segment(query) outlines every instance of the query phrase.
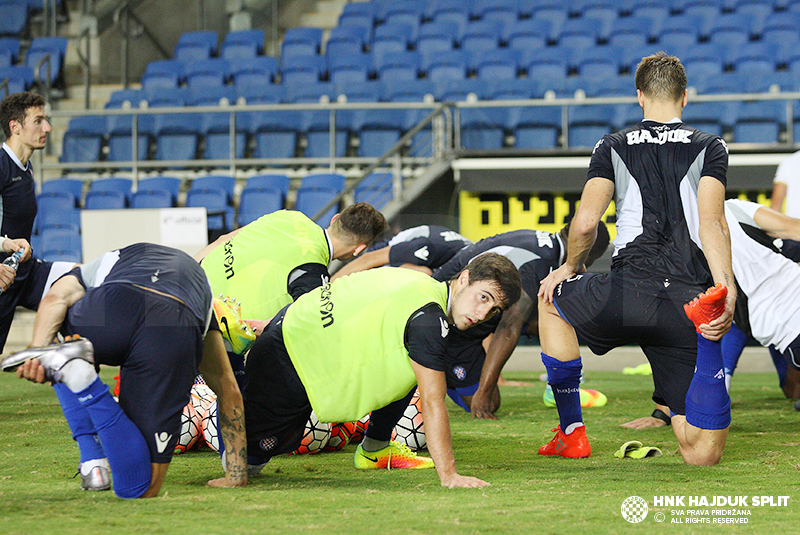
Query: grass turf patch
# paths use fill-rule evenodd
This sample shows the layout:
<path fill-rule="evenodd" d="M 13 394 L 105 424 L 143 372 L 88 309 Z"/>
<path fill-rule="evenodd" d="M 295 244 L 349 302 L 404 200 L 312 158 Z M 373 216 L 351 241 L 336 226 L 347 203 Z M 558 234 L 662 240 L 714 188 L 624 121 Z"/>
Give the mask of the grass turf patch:
<path fill-rule="evenodd" d="M 0 374 L 0 431 L 5 447 L 0 456 L 0 533 L 146 533 L 150 534 L 345 533 L 369 532 L 458 534 L 471 533 L 650 533 L 655 529 L 665 533 L 794 533 L 800 523 L 800 457 L 797 413 L 778 387 L 775 374 L 741 374 L 734 377 L 732 399 L 733 422 L 722 462 L 716 467 L 694 467 L 683 464 L 671 427 L 629 431 L 619 424 L 650 413 L 651 378 L 607 372 L 589 372 L 585 386 L 605 393 L 610 398 L 606 407 L 585 409 L 584 414 L 592 450 L 591 458 L 578 460 L 538 456 L 535 450 L 554 436 L 549 430 L 558 424 L 557 410 L 544 407 L 541 398 L 545 386 L 532 374 L 507 374 L 512 379 L 532 381 L 531 387 L 502 387 L 503 403 L 497 421 L 476 421 L 448 401 L 458 472 L 487 480 L 493 485 L 482 489 L 442 489 L 434 470 L 359 471 L 352 467 L 353 444 L 341 451 L 310 456 L 279 456 L 243 489 L 206 489 L 205 481 L 221 475 L 219 457 L 208 449 L 174 456 L 161 496 L 150 500 L 119 501 L 111 492 L 81 492 L 76 472 L 78 453 L 51 388 L 16 380 L 12 374 Z M 748 496 L 789 496 L 788 506 L 706 507 L 688 505 L 690 496 Z M 615 458 L 612 453 L 625 441 L 635 439 L 664 451 L 661 458 L 637 460 Z M 649 506 L 648 516 L 639 524 L 628 523 L 621 514 L 622 501 L 631 496 L 641 496 Z M 687 518 L 713 519 L 724 515 L 701 514 L 718 509 L 737 509 L 747 524 L 687 524 Z M 656 496 L 683 497 L 685 506 L 654 506 Z M 664 514 L 664 523 L 656 523 L 656 513 Z M 110 373 L 104 371 L 103 376 L 110 384 Z"/>

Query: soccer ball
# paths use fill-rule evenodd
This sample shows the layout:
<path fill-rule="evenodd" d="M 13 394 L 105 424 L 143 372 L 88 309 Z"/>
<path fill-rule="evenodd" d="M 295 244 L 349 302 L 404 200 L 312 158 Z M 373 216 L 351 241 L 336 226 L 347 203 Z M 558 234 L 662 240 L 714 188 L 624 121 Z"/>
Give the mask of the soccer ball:
<path fill-rule="evenodd" d="M 216 399 L 207 409 L 202 418 L 202 431 L 205 442 L 214 452 L 219 453 L 220 449 L 220 437 L 218 427 L 218 405 Z"/>
<path fill-rule="evenodd" d="M 216 395 L 211 388 L 204 384 L 193 384 L 191 391 L 191 403 L 194 407 L 196 413 L 202 417 L 206 411 L 216 400 Z"/>
<path fill-rule="evenodd" d="M 331 436 L 331 424 L 320 422 L 313 410 L 306 425 L 304 434 L 299 447 L 290 453 L 295 455 L 312 454 L 320 452 L 327 444 Z"/>
<path fill-rule="evenodd" d="M 342 423 L 336 423 L 331 425 L 331 434 L 328 443 L 323 449 L 323 451 L 338 451 L 348 444 L 352 435 L 355 431 L 356 427 L 356 422 L 344 422 Z"/>
<path fill-rule="evenodd" d="M 183 453 L 195 447 L 199 441 L 202 435 L 201 420 L 192 403 L 190 401 L 183 409 L 181 417 L 181 425 L 179 438 L 174 451 L 175 454 Z"/>
<path fill-rule="evenodd" d="M 364 434 L 368 424 L 370 415 L 368 413 L 367 415 L 358 420 L 354 423 L 355 427 L 350 437 L 349 443 L 354 444 L 360 444 L 364 438 Z"/>
<path fill-rule="evenodd" d="M 396 425 L 392 435 L 392 439 L 408 446 L 413 451 L 417 451 L 426 448 L 426 440 L 423 422 L 423 415 L 421 410 L 419 392 L 416 391 L 403 415 Z"/>

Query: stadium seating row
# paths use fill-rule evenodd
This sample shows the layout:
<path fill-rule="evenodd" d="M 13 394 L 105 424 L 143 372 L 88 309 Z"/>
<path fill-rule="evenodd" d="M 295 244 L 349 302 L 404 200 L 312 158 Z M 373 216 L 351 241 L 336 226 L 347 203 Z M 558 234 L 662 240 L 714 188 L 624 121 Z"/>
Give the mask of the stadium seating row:
<path fill-rule="evenodd" d="M 54 83 L 62 77 L 62 68 L 66 54 L 67 44 L 67 39 L 59 37 L 43 37 L 34 39 L 25 54 L 24 61 L 20 61 L 20 39 L 3 36 L 0 40 L 0 81 L 8 79 L 9 94 L 30 89 L 36 78 L 36 66 L 46 56 L 50 56 L 50 80 Z M 47 64 L 43 63 L 40 68 L 39 77 L 42 81 L 47 81 Z M 5 5 L 0 3 L 0 21 L 4 21 L 2 9 Z"/>

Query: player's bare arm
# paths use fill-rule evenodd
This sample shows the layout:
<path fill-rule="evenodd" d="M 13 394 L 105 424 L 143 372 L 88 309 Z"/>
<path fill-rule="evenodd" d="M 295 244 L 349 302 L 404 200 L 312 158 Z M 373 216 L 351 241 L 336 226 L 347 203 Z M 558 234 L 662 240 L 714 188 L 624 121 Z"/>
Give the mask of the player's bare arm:
<path fill-rule="evenodd" d="M 567 259 L 560 267 L 549 274 L 541 283 L 538 295 L 543 298 L 544 303 L 552 302 L 555 289 L 560 283 L 585 270 L 584 264 L 595 241 L 598 223 L 610 204 L 614 191 L 614 183 L 606 178 L 596 177 L 587 181 L 570 228 Z"/>
<path fill-rule="evenodd" d="M 478 389 L 472 397 L 470 410 L 473 418 L 486 419 L 496 419 L 494 412 L 493 394 L 496 390 L 499 377 L 503 367 L 510 357 L 519 340 L 523 326 L 535 307 L 535 303 L 527 293 L 523 290 L 518 301 L 505 312 L 493 336 L 486 354 Z"/>
<path fill-rule="evenodd" d="M 774 238 L 788 239 L 800 241 L 800 219 L 791 217 L 766 207 L 761 207 L 755 212 L 754 217 L 755 222 L 770 236 Z"/>
<path fill-rule="evenodd" d="M 470 488 L 485 486 L 490 484 L 475 477 L 461 476 L 456 469 L 452 445 L 448 413 L 445 403 L 446 389 L 446 383 L 444 373 L 430 369 L 418 364 L 412 360 L 411 363 L 418 382 L 422 411 L 425 416 L 425 428 L 427 444 L 435 465 L 441 484 L 449 488 L 463 487 Z"/>
<path fill-rule="evenodd" d="M 724 334 L 728 332 L 732 323 L 736 294 L 731 259 L 730 235 L 724 213 L 725 186 L 718 180 L 712 177 L 701 177 L 698 188 L 699 235 L 703 251 L 708 263 L 714 282 L 724 284 L 728 289 L 725 312 L 718 318 L 709 323 L 700 326 L 700 330 L 704 337 L 713 341 L 720 340 Z"/>
<path fill-rule="evenodd" d="M 332 281 L 350 274 L 375 268 L 389 264 L 390 247 L 385 247 L 367 252 L 362 254 L 346 264 L 331 277 Z"/>
<path fill-rule="evenodd" d="M 209 387 L 217 394 L 219 415 L 220 431 L 225 447 L 226 474 L 224 478 L 215 479 L 208 482 L 208 486 L 225 487 L 245 486 L 248 482 L 246 440 L 243 399 L 226 353 L 221 333 L 212 329 L 207 334 L 204 341 L 203 354 L 200 370 Z"/>
<path fill-rule="evenodd" d="M 50 344 L 54 339 L 65 318 L 68 309 L 85 295 L 85 289 L 76 277 L 72 275 L 66 275 L 54 283 L 49 291 L 40 303 L 34 323 L 32 345 L 36 347 Z"/>

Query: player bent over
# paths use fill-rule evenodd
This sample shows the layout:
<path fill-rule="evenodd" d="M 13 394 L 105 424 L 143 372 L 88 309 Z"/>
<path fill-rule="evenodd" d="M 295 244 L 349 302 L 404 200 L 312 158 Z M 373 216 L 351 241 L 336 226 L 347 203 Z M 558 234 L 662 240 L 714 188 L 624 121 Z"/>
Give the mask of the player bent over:
<path fill-rule="evenodd" d="M 247 483 L 243 403 L 218 331 L 210 332 L 204 347 L 204 335 L 211 317 L 211 290 L 202 268 L 191 257 L 180 251 L 154 244 L 137 244 L 111 252 L 75 269 L 55 282 L 40 304 L 34 325 L 33 346 L 9 357 L 1 365 L 6 372 L 18 367 L 17 376 L 36 382 L 50 381 L 63 384 L 71 395 L 59 396 L 60 403 L 69 397 L 70 409 L 64 411 L 72 430 L 80 428 L 99 437 L 98 446 L 104 450 L 113 475 L 115 493 L 122 498 L 152 497 L 159 494 L 179 435 L 181 413 L 188 400 L 198 365 L 210 387 L 218 394 L 221 432 L 228 447 L 226 477 L 208 482 L 212 486 L 241 486 Z M 95 370 L 97 363 L 121 367 L 121 385 L 118 405 Z M 49 346 L 60 327 L 64 334 L 86 336 Z"/>
<path fill-rule="evenodd" d="M 312 408 L 322 422 L 355 421 L 371 411 L 401 399 L 417 384 L 424 413 L 428 446 L 442 485 L 449 487 L 476 487 L 488 484 L 477 478 L 461 476 L 456 471 L 445 400 L 446 390 L 444 363 L 447 336 L 452 328 L 464 330 L 482 322 L 515 303 L 520 295 L 520 276 L 512 263 L 501 255 L 485 254 L 474 260 L 451 282 L 440 282 L 413 270 L 390 268 L 360 272 L 337 280 L 302 296 L 278 313 L 254 344 L 248 356 L 244 391 L 249 461 L 252 465 L 265 463 L 274 455 L 297 449 Z M 384 444 L 376 451 L 358 448 L 356 466 L 377 467 L 390 465 L 389 456 L 414 457 L 394 444 Z"/>
<path fill-rule="evenodd" d="M 558 408 L 560 424 L 552 441 L 541 447 L 538 454 L 588 458 L 591 450 L 583 424 L 578 391 L 581 366 L 577 332 L 595 353 L 604 354 L 616 346 L 635 343 L 641 346 L 652 367 L 655 386 L 653 399 L 673 410 L 672 423 L 682 456 L 687 464 L 712 465 L 720 461 L 730 422 L 730 400 L 725 385 L 720 340 L 730 328 L 736 295 L 731 265 L 730 240 L 724 214 L 724 204 L 728 154 L 723 140 L 685 125 L 679 120 L 687 100 L 685 71 L 678 58 L 661 53 L 643 58 L 634 77 L 644 119 L 641 123 L 605 137 L 595 146 L 580 204 L 573 219 L 567 261 L 541 283 L 539 309 L 542 356 Z M 594 240 L 596 225 L 616 193 L 617 233 L 611 271 L 601 275 L 583 274 L 585 259 Z M 721 284 L 697 301 L 692 300 L 714 283 Z M 685 315 L 683 304 L 692 301 L 688 312 L 692 321 Z"/>

